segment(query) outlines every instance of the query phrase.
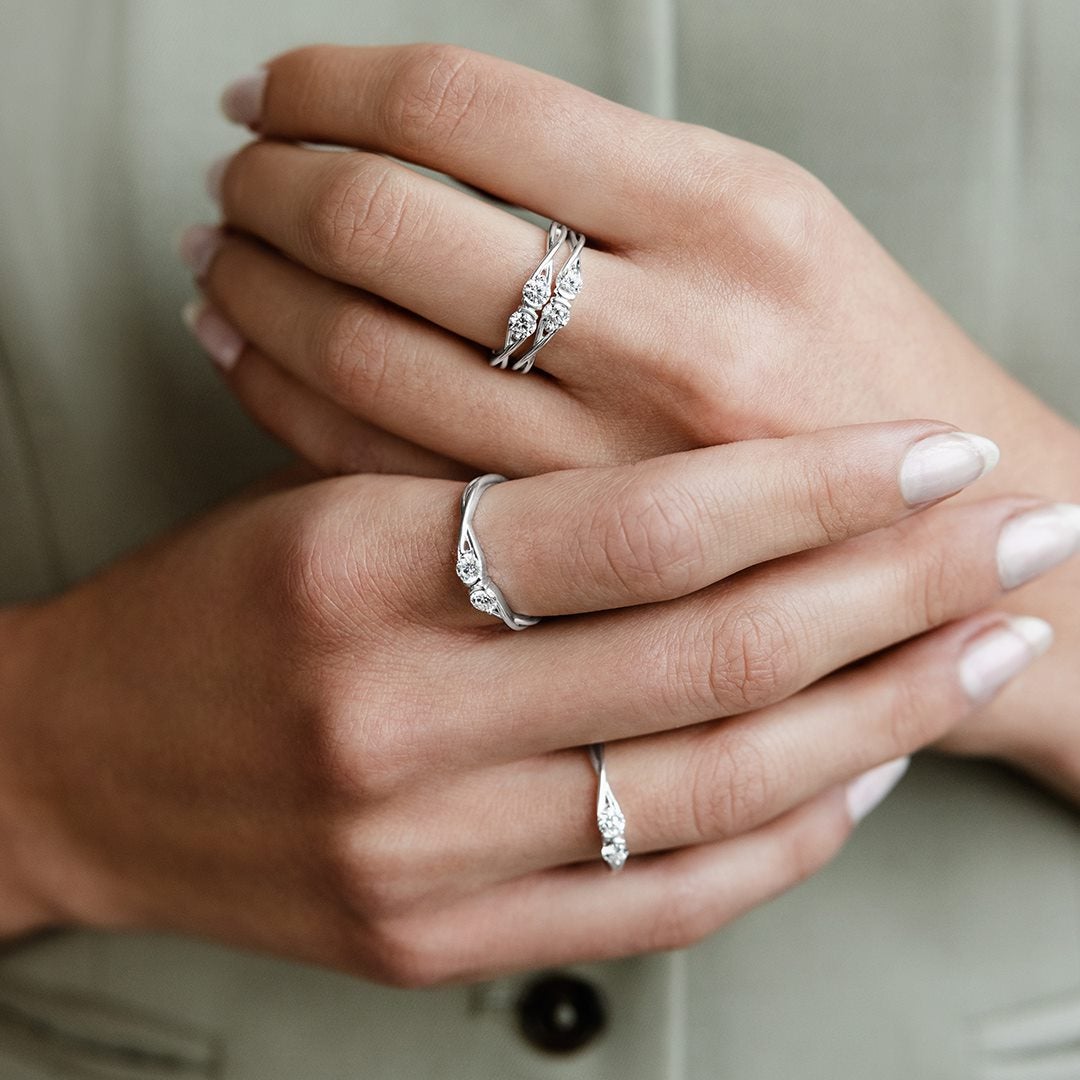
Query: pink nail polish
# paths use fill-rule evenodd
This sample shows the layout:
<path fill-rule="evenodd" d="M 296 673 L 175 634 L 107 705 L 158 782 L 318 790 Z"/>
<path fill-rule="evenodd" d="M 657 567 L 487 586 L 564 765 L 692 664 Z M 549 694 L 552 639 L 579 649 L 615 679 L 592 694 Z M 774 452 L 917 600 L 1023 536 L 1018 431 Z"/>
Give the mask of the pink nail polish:
<path fill-rule="evenodd" d="M 253 127 L 258 123 L 262 115 L 265 90 L 268 78 L 268 69 L 261 68 L 256 71 L 242 77 L 229 84 L 222 93 L 220 101 L 221 108 L 226 118 L 235 123 Z"/>
<path fill-rule="evenodd" d="M 183 321 L 214 362 L 225 372 L 234 366 L 244 347 L 244 340 L 237 330 L 215 309 L 203 300 L 193 300 L 184 305 L 182 312 Z"/>
<path fill-rule="evenodd" d="M 208 270 L 224 238 L 223 232 L 219 227 L 202 224 L 196 224 L 185 229 L 180 238 L 178 247 L 181 259 L 192 271 L 197 278 L 202 278 Z"/>

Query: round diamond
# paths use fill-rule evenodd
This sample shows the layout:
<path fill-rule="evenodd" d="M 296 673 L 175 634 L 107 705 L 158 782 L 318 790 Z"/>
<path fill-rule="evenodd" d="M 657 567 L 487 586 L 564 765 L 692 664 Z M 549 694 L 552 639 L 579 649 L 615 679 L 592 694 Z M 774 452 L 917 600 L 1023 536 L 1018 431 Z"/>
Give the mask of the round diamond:
<path fill-rule="evenodd" d="M 628 856 L 628 850 L 624 838 L 618 837 L 601 847 L 601 856 L 612 869 L 620 869 L 625 863 Z"/>
<path fill-rule="evenodd" d="M 598 828 L 605 840 L 612 841 L 619 837 L 625 831 L 625 817 L 620 811 L 609 806 L 602 810 L 598 817 Z"/>
<path fill-rule="evenodd" d="M 518 308 L 508 319 L 508 332 L 511 341 L 520 341 L 534 333 L 537 323 L 537 318 L 534 312 L 526 308 Z"/>
<path fill-rule="evenodd" d="M 583 283 L 579 261 L 575 261 L 572 265 L 565 268 L 559 273 L 557 281 L 557 291 L 570 298 L 575 297 L 582 288 Z"/>
<path fill-rule="evenodd" d="M 475 608 L 488 614 L 494 615 L 498 615 L 498 601 L 495 595 L 488 588 L 479 586 L 472 589 L 470 593 L 470 601 Z"/>
<path fill-rule="evenodd" d="M 525 303 L 534 308 L 541 308 L 547 301 L 550 295 L 550 286 L 549 279 L 546 275 L 542 277 L 532 277 L 525 283 L 522 293 Z"/>
<path fill-rule="evenodd" d="M 570 306 L 559 299 L 554 299 L 546 305 L 541 317 L 540 333 L 545 336 L 555 332 L 567 324 L 570 316 Z"/>
<path fill-rule="evenodd" d="M 479 580 L 480 574 L 479 562 L 474 554 L 470 552 L 461 552 L 458 557 L 456 565 L 456 573 L 460 580 L 465 584 L 470 586 Z"/>

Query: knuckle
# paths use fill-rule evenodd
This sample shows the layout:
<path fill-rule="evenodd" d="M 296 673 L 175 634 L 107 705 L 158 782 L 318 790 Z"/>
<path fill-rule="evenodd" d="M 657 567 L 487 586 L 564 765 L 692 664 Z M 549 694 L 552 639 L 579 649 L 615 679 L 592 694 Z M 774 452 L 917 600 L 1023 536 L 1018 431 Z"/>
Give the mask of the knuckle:
<path fill-rule="evenodd" d="M 767 819 L 773 796 L 767 760 L 756 743 L 744 735 L 717 725 L 703 733 L 702 744 L 691 757 L 691 774 L 686 789 L 689 793 L 691 822 L 695 843 L 708 843 L 741 833 Z"/>
<path fill-rule="evenodd" d="M 359 935 L 358 951 L 363 955 L 356 966 L 366 970 L 374 981 L 399 989 L 423 989 L 435 986 L 451 977 L 446 962 L 437 949 L 428 943 L 423 920 L 398 916 L 389 916 L 365 924 Z"/>
<path fill-rule="evenodd" d="M 426 44 L 413 47 L 403 52 L 388 80 L 383 105 L 385 112 L 384 121 L 395 138 L 407 150 L 427 154 L 447 144 L 465 120 L 479 111 L 485 80 L 480 57 L 468 49 L 446 44 Z"/>
<path fill-rule="evenodd" d="M 377 408 L 385 383 L 391 346 L 388 323 L 383 308 L 372 300 L 355 303 L 344 302 L 329 318 L 327 326 L 320 335 L 316 350 L 316 359 L 324 384 L 332 398 L 342 404 L 354 407 L 363 404 L 366 411 Z"/>
<path fill-rule="evenodd" d="M 598 504 L 594 529 L 589 530 L 588 551 L 599 564 L 594 572 L 604 581 L 616 580 L 624 586 L 630 596 L 642 599 L 661 599 L 686 592 L 693 578 L 694 568 L 702 562 L 702 547 L 690 497 L 668 485 L 660 488 L 642 473 Z"/>
<path fill-rule="evenodd" d="M 795 496 L 796 504 L 807 507 L 811 520 L 818 528 L 818 543 L 824 546 L 842 541 L 858 533 L 865 516 L 865 484 L 842 468 L 837 468 L 835 462 L 817 460 L 808 464 L 805 470 L 796 474 L 801 489 Z"/>
<path fill-rule="evenodd" d="M 971 582 L 965 561 L 955 557 L 946 544 L 937 539 L 924 526 L 921 530 L 923 542 L 916 544 L 914 555 L 906 566 L 909 610 L 913 611 L 920 626 L 925 628 L 938 626 L 947 621 L 965 606 L 965 597 L 970 601 Z"/>
<path fill-rule="evenodd" d="M 333 163 L 314 190 L 308 215 L 309 243 L 316 259 L 337 277 L 348 279 L 385 263 L 389 253 L 397 248 L 409 231 L 406 224 L 411 204 L 410 188 L 407 175 L 391 162 L 355 151 L 341 155 L 341 160 Z"/>
<path fill-rule="evenodd" d="M 787 696 L 797 686 L 800 664 L 796 633 L 786 620 L 794 617 L 770 605 L 745 606 L 737 605 L 715 623 L 706 636 L 708 655 L 706 669 L 711 705 L 722 714 L 758 708 Z"/>

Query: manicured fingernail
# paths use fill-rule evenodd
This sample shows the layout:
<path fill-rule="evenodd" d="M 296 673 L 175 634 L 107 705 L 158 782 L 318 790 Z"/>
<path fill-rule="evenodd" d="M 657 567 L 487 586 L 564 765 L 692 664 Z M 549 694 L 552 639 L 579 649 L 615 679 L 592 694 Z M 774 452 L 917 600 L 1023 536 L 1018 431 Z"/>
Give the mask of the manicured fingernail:
<path fill-rule="evenodd" d="M 864 773 L 849 784 L 846 793 L 847 808 L 852 821 L 857 824 L 882 802 L 904 775 L 910 763 L 910 758 L 905 756 L 882 764 Z"/>
<path fill-rule="evenodd" d="M 1055 567 L 1080 550 L 1080 505 L 1062 503 L 1033 510 L 1010 519 L 1002 528 L 997 547 L 997 561 L 1001 585 L 1007 589 L 1014 588 Z"/>
<path fill-rule="evenodd" d="M 927 437 L 914 444 L 904 457 L 900 472 L 901 493 L 906 503 L 912 507 L 943 498 L 956 493 L 992 470 L 999 460 L 1000 452 L 996 444 L 983 436 L 960 432 L 951 432 Z"/>
<path fill-rule="evenodd" d="M 242 351 L 244 344 L 242 336 L 219 312 L 203 300 L 193 300 L 184 305 L 182 312 L 183 321 L 214 362 L 224 371 L 231 369 Z"/>
<path fill-rule="evenodd" d="M 228 165 L 234 155 L 228 154 L 214 161 L 208 168 L 205 179 L 205 185 L 207 193 L 214 202 L 220 206 L 222 202 L 222 192 L 223 178 Z"/>
<path fill-rule="evenodd" d="M 193 272 L 196 278 L 201 278 L 208 270 L 224 238 L 223 231 L 218 227 L 202 224 L 195 224 L 184 230 L 180 237 L 178 246 L 181 259 Z"/>
<path fill-rule="evenodd" d="M 981 704 L 989 700 L 1007 683 L 1050 647 L 1053 640 L 1053 628 L 1043 619 L 1027 616 L 1010 617 L 1006 623 L 981 634 L 968 644 L 960 660 L 960 677 L 962 685 L 974 703 Z"/>
<path fill-rule="evenodd" d="M 261 117 L 268 74 L 267 68 L 261 68 L 236 80 L 226 87 L 220 98 L 220 106 L 226 118 L 235 123 L 250 126 L 256 125 Z"/>

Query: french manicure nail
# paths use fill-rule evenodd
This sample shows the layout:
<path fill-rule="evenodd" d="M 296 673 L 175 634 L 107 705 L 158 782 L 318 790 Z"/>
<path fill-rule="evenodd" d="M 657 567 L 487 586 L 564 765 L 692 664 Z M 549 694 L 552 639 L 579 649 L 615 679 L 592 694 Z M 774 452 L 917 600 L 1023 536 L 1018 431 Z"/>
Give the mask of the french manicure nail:
<path fill-rule="evenodd" d="M 1020 673 L 1033 661 L 1047 651 L 1053 640 L 1053 628 L 1045 620 L 1028 616 L 1013 616 L 1005 624 L 982 633 L 969 643 L 960 660 L 960 681 L 973 703 L 982 704 L 989 700 L 1009 681 Z"/>
<path fill-rule="evenodd" d="M 208 270 L 224 238 L 223 231 L 219 227 L 202 224 L 195 224 L 184 230 L 180 237 L 178 246 L 180 258 L 192 271 L 197 278 L 203 277 Z"/>
<path fill-rule="evenodd" d="M 215 309 L 203 300 L 193 300 L 184 305 L 182 312 L 183 321 L 199 343 L 222 370 L 227 371 L 233 367 L 244 346 L 243 338 L 235 328 Z"/>
<path fill-rule="evenodd" d="M 1062 503 L 1036 509 L 1010 519 L 1002 528 L 997 547 L 997 560 L 1000 582 L 1005 589 L 1014 588 L 1055 567 L 1080 550 L 1080 505 Z"/>
<path fill-rule="evenodd" d="M 220 106 L 226 118 L 233 122 L 251 127 L 257 124 L 261 117 L 268 75 L 267 68 L 261 68 L 234 81 L 227 86 L 221 95 Z"/>
<path fill-rule="evenodd" d="M 914 444 L 904 457 L 900 471 L 900 489 L 905 502 L 912 507 L 940 499 L 956 493 L 991 471 L 999 461 L 1000 451 L 996 444 L 988 438 L 964 432 L 952 432 L 927 437 Z"/>
<path fill-rule="evenodd" d="M 846 791 L 846 800 L 848 811 L 853 823 L 857 824 L 879 805 L 905 774 L 910 763 L 910 758 L 905 756 L 882 764 L 862 774 L 849 784 Z"/>
<path fill-rule="evenodd" d="M 213 201 L 220 206 L 222 202 L 223 178 L 226 170 L 233 156 L 231 153 L 214 161 L 207 170 L 205 178 L 205 184 L 206 192 Z"/>

